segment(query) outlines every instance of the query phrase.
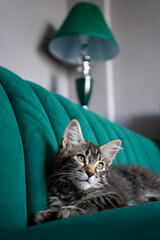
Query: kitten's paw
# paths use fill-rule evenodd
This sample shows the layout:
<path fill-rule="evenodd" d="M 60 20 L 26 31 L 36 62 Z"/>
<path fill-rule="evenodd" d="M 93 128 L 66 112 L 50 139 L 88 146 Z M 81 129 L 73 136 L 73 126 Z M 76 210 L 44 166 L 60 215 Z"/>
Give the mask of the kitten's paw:
<path fill-rule="evenodd" d="M 57 215 L 57 219 L 63 219 L 71 217 L 78 216 L 84 214 L 85 214 L 83 210 L 80 208 L 78 208 L 74 206 L 70 206 L 66 207 L 63 207 L 59 210 Z"/>
<path fill-rule="evenodd" d="M 46 215 L 47 215 L 46 211 L 39 211 L 41 212 L 37 212 L 34 217 L 34 222 L 38 224 L 40 224 L 44 222 L 45 222 Z"/>
<path fill-rule="evenodd" d="M 53 210 L 46 210 L 37 212 L 34 217 L 34 223 L 39 224 L 53 220 L 56 220 L 57 218 L 57 209 Z"/>

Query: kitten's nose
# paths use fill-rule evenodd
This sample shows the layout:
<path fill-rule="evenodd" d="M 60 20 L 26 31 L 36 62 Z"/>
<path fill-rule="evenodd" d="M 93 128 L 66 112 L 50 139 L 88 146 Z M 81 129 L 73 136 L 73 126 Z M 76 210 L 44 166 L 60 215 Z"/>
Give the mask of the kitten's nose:
<path fill-rule="evenodd" d="M 89 164 L 88 164 L 85 169 L 86 173 L 88 176 L 88 178 L 92 177 L 95 173 L 95 169 L 93 165 Z"/>
<path fill-rule="evenodd" d="M 86 175 L 87 174 L 89 178 L 94 175 L 94 173 L 86 171 Z"/>

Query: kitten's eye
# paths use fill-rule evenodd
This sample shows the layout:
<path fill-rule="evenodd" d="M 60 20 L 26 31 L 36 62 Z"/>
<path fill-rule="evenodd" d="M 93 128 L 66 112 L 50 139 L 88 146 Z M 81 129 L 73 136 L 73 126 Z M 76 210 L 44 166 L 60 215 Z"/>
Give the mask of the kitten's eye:
<path fill-rule="evenodd" d="M 85 157 L 82 155 L 77 155 L 77 159 L 82 163 L 86 162 L 85 161 Z"/>
<path fill-rule="evenodd" d="M 98 170 L 102 170 L 104 166 L 104 163 L 103 162 L 99 162 L 96 166 L 96 167 Z"/>

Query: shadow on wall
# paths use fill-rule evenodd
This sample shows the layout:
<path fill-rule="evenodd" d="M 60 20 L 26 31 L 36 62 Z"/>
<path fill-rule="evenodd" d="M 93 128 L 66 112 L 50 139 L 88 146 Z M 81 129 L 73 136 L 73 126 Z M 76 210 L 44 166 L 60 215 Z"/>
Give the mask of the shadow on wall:
<path fill-rule="evenodd" d="M 156 115 L 147 115 L 143 116 L 134 118 L 133 119 L 128 121 L 127 127 L 136 132 L 140 134 L 149 138 L 160 140 L 160 116 Z"/>
<path fill-rule="evenodd" d="M 48 46 L 51 41 L 55 35 L 56 33 L 56 29 L 49 23 L 47 23 L 45 28 L 44 29 L 43 34 L 38 45 L 37 50 L 39 54 L 40 54 L 44 57 L 45 57 L 53 63 L 57 65 L 61 65 L 62 66 L 63 64 L 65 68 L 66 64 L 64 63 L 63 63 L 57 59 L 52 55 L 50 53 L 48 49 Z"/>
<path fill-rule="evenodd" d="M 53 73 L 51 91 L 57 92 L 57 77 L 55 72 L 54 69 L 59 70 L 56 72 L 60 72 L 60 71 L 65 72 L 69 74 L 74 71 L 75 71 L 75 66 L 70 65 L 64 62 L 60 61 L 52 55 L 50 53 L 48 49 L 48 46 L 51 41 L 55 35 L 56 33 L 56 29 L 49 23 L 47 23 L 45 28 L 44 29 L 42 37 L 41 36 L 40 41 L 37 48 L 37 51 L 40 56 L 41 57 L 47 61 L 48 61 L 48 65 L 49 63 L 52 67 L 53 66 Z"/>

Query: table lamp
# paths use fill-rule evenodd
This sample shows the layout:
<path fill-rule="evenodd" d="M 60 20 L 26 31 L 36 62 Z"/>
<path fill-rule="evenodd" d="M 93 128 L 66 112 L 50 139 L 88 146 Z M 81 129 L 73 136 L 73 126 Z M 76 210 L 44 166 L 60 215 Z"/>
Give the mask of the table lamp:
<path fill-rule="evenodd" d="M 78 77 L 76 80 L 77 91 L 81 105 L 87 108 L 90 98 L 92 90 L 93 82 L 90 73 L 90 63 L 96 63 L 100 62 L 105 61 L 112 58 L 118 54 L 119 48 L 114 37 L 113 36 L 98 6 L 90 2 L 81 2 L 73 6 L 67 17 L 49 45 L 49 49 L 50 53 L 60 60 L 71 64 L 78 65 Z"/>

